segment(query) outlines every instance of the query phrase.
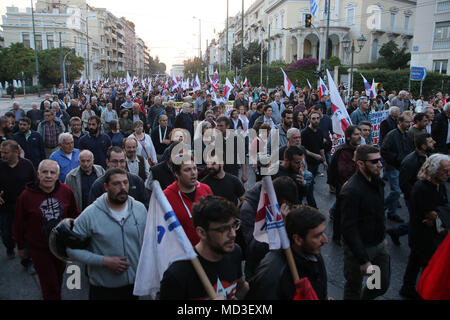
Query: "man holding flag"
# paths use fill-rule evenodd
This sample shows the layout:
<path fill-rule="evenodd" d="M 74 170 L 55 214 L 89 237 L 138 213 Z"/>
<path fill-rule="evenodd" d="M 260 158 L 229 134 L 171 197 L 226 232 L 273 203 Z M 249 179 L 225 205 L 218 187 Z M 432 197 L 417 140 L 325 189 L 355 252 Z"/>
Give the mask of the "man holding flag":
<path fill-rule="evenodd" d="M 244 298 L 249 289 L 248 283 L 243 278 L 241 263 L 243 258 L 241 248 L 235 243 L 236 233 L 240 226 L 239 211 L 233 203 L 219 196 L 208 195 L 200 200 L 193 208 L 193 222 L 198 236 L 200 240 L 195 249 L 201 264 L 218 297 L 215 299 L 227 299 L 232 300 Z M 161 282 L 160 299 L 190 300 L 207 299 L 208 297 L 200 279 L 190 261 L 184 260 L 175 262 L 165 271 Z"/>
<path fill-rule="evenodd" d="M 327 275 L 324 261 L 320 253 L 321 249 L 324 244 L 328 243 L 328 239 L 325 233 L 326 225 L 326 217 L 316 209 L 306 206 L 299 206 L 288 213 L 285 219 L 286 229 L 290 242 L 293 253 L 295 263 L 299 272 L 299 277 L 307 277 L 319 299 L 322 300 L 327 300 Z M 292 300 L 296 293 L 296 288 L 287 264 L 286 257 L 282 250 L 275 250 L 269 252 L 261 262 L 256 270 L 255 275 L 249 280 L 250 284 L 250 289 L 247 298 L 253 300 Z"/>

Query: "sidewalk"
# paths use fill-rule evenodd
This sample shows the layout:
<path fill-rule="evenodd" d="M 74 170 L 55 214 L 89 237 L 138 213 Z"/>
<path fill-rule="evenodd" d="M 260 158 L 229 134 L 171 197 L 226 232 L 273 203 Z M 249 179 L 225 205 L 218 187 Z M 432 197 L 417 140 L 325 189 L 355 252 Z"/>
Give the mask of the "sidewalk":
<path fill-rule="evenodd" d="M 13 101 L 19 103 L 20 107 L 27 111 L 31 109 L 31 103 L 35 102 L 39 104 L 44 100 L 45 93 L 41 93 L 41 98 L 40 96 L 39 98 L 37 94 L 28 94 L 24 97 L 23 95 L 16 95 L 15 99 L 14 99 L 3 97 L 0 98 L 0 115 L 3 115 L 12 108 Z"/>

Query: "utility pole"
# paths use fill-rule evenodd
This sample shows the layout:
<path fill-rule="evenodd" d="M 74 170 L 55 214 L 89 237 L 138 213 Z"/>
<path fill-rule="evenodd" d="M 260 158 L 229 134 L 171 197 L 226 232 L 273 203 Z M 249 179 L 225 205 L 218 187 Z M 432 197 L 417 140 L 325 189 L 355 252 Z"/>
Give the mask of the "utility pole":
<path fill-rule="evenodd" d="M 266 89 L 268 93 L 269 85 L 269 75 L 270 57 L 270 37 L 271 23 L 269 23 L 268 34 L 268 46 L 267 59 L 267 63 L 266 80 Z"/>
<path fill-rule="evenodd" d="M 330 17 L 331 7 L 330 9 L 331 2 L 330 0 L 326 0 L 327 2 L 327 24 L 325 42 L 325 53 L 324 66 L 324 70 L 328 69 L 327 68 L 328 55 L 329 39 L 329 31 Z M 326 75 L 326 72 L 325 73 Z"/>
<path fill-rule="evenodd" d="M 241 46 L 241 50 L 240 69 L 240 80 L 242 83 L 243 79 L 243 74 L 242 76 L 243 68 L 243 61 L 244 43 L 244 0 L 242 0 L 242 8 L 241 21 L 242 19 L 241 28 L 242 37 Z"/>
<path fill-rule="evenodd" d="M 40 97 L 40 92 L 39 73 L 39 69 L 37 52 L 36 43 L 36 37 L 35 28 L 34 17 L 33 0 L 30 0 L 31 2 L 32 19 L 33 33 L 34 45 L 35 61 L 36 71 L 37 83 L 38 93 L 38 97 Z"/>
<path fill-rule="evenodd" d="M 59 48 L 60 64 L 61 80 L 62 84 L 64 82 L 63 78 L 64 76 L 63 59 L 62 50 L 62 46 L 61 33 L 63 32 L 59 32 Z"/>
<path fill-rule="evenodd" d="M 227 0 L 227 9 L 226 26 L 226 50 L 225 48 L 226 54 L 226 78 L 228 78 L 228 44 L 229 46 L 228 41 L 228 17 L 229 11 L 228 13 L 229 7 L 229 0 Z"/>
<path fill-rule="evenodd" d="M 87 39 L 86 37 L 87 45 L 87 76 L 90 81 L 90 68 L 89 51 L 89 30 L 88 26 L 89 20 L 89 8 L 87 4 L 87 9 L 86 26 L 86 33 Z M 117 40 L 116 43 L 117 45 Z"/>
<path fill-rule="evenodd" d="M 202 56 L 201 43 L 201 20 L 199 17 L 199 59 L 202 60 Z"/>

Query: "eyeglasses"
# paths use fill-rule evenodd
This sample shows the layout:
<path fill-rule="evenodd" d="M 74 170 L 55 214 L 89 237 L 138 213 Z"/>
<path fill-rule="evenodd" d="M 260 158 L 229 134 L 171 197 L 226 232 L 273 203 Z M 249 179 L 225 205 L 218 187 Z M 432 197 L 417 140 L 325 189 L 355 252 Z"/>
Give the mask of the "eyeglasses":
<path fill-rule="evenodd" d="M 236 231 L 240 228 L 241 222 L 241 220 L 237 219 L 230 225 L 225 225 L 215 228 L 208 228 L 208 230 L 214 231 L 222 234 L 226 232 L 227 233 L 231 232 L 232 230 Z"/>
<path fill-rule="evenodd" d="M 378 159 L 366 160 L 363 161 L 367 162 L 371 162 L 373 164 L 378 164 L 378 162 L 379 162 L 383 159 L 379 158 L 376 158 Z"/>

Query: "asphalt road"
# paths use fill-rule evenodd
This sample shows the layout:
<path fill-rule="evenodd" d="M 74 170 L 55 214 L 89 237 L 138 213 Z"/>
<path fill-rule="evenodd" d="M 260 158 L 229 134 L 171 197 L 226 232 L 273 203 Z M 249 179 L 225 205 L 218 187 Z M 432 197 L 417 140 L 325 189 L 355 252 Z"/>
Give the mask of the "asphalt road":
<path fill-rule="evenodd" d="M 328 186 L 326 183 L 326 176 L 316 176 L 315 197 L 320 211 L 326 215 L 328 220 L 326 233 L 329 238 L 330 242 L 323 247 L 322 252 L 326 265 L 328 277 L 329 296 L 340 301 L 343 297 L 343 291 L 345 280 L 343 274 L 343 249 L 335 244 L 331 241 L 332 229 L 332 224 L 329 219 L 328 211 L 334 200 L 335 196 L 329 192 Z M 18 259 L 8 260 L 6 256 L 6 250 L 0 244 L 0 300 L 39 300 L 43 298 L 40 291 L 38 276 L 32 276 L 25 272 Z M 388 237 L 387 244 L 387 250 L 391 257 L 391 278 L 390 287 L 384 296 L 377 298 L 391 300 L 402 299 L 398 293 L 402 283 L 403 274 L 406 267 L 409 251 L 407 244 L 407 237 L 401 238 L 402 245 L 398 247 L 392 244 L 391 240 Z M 64 300 L 80 300 L 87 299 L 88 295 L 88 285 L 83 266 L 81 266 L 81 281 L 80 285 L 81 289 L 68 289 L 67 282 L 71 283 L 69 276 L 72 274 L 65 274 L 62 296 Z M 406 207 L 402 199 L 402 208 L 398 210 L 399 215 L 406 220 L 408 217 Z M 254 177 L 249 169 L 249 181 L 245 184 L 246 190 L 254 185 Z M 387 227 L 396 226 L 395 222 L 387 221 Z M 386 195 L 390 187 L 386 186 Z"/>

